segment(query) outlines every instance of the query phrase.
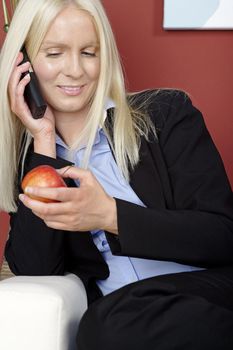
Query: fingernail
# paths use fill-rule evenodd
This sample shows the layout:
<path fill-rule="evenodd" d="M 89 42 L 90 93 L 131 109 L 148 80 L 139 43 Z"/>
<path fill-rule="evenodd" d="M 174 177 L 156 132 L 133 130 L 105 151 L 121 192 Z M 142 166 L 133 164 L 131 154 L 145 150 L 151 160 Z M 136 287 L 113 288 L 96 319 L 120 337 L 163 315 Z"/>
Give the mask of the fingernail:
<path fill-rule="evenodd" d="M 23 201 L 25 197 L 22 193 L 21 195 L 20 193 L 19 198 L 22 202 Z"/>
<path fill-rule="evenodd" d="M 26 187 L 24 191 L 25 193 L 29 193 L 29 194 L 33 193 L 33 188 L 31 187 Z"/>

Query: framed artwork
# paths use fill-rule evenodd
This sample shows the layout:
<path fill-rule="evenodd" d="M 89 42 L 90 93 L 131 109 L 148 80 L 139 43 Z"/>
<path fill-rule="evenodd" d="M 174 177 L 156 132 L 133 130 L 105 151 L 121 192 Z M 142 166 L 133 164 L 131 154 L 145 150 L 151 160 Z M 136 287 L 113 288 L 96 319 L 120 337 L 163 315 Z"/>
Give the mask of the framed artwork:
<path fill-rule="evenodd" d="M 182 30 L 186 29 L 203 30 L 222 30 L 233 29 L 233 0 L 164 0 L 164 14 L 163 29 L 173 29 Z"/>

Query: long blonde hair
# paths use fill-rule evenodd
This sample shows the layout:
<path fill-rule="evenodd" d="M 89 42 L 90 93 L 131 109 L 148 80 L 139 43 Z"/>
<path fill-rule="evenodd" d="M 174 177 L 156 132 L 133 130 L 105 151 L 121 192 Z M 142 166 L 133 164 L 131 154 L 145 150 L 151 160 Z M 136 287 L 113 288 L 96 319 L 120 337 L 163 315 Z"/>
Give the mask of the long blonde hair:
<path fill-rule="evenodd" d="M 22 156 L 24 160 L 32 139 L 31 135 L 19 119 L 11 110 L 7 91 L 8 83 L 15 61 L 21 48 L 25 44 L 32 64 L 39 50 L 41 44 L 51 23 L 64 7 L 74 3 L 80 9 L 86 11 L 91 15 L 96 28 L 99 39 L 101 68 L 97 88 L 88 114 L 86 126 L 77 141 L 71 148 L 71 153 L 84 138 L 88 137 L 88 141 L 82 167 L 87 168 L 97 129 L 101 124 L 112 147 L 116 161 L 125 178 L 129 181 L 129 166 L 133 169 L 139 160 L 140 136 L 148 137 L 149 131 L 154 129 L 151 121 L 145 114 L 131 108 L 128 102 L 121 62 L 111 27 L 100 0 L 20 0 L 17 6 L 0 55 L 0 134 L 0 209 L 9 212 L 14 212 L 18 209 L 16 205 L 19 161 Z M 106 97 L 110 97 L 116 105 L 112 122 L 112 131 L 104 121 L 104 108 L 106 101 Z M 109 137 L 112 132 L 113 138 Z"/>

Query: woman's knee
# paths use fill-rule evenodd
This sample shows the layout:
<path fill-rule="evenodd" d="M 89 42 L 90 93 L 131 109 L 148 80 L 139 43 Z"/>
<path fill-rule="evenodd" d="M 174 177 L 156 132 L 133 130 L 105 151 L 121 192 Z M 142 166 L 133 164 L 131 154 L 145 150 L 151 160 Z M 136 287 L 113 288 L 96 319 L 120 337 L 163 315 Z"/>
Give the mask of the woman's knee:
<path fill-rule="evenodd" d="M 169 292 L 161 289 L 143 293 L 139 285 L 132 288 L 123 289 L 118 292 L 103 298 L 91 305 L 84 315 L 81 321 L 77 337 L 78 350 L 95 350 L 100 347 L 103 350 L 141 350 L 145 348 L 148 350 L 169 350 L 172 348 L 182 350 L 203 350 L 210 349 L 215 350 L 222 348 L 229 350 L 233 350 L 233 336 L 231 336 L 233 324 L 233 313 L 225 309 L 210 303 L 201 297 L 194 296 L 176 293 L 170 290 Z"/>

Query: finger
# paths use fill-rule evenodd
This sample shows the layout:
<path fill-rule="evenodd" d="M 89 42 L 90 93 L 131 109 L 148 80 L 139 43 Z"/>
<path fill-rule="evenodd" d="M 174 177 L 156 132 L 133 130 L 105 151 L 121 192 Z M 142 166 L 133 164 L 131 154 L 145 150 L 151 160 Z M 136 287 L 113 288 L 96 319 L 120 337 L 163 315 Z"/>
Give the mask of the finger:
<path fill-rule="evenodd" d="M 73 164 L 59 169 L 55 169 L 59 175 L 65 178 L 65 173 L 70 169 L 68 168 L 75 166 Z"/>
<path fill-rule="evenodd" d="M 61 223 L 65 224 L 68 220 L 68 215 L 44 215 L 34 211 L 32 212 L 43 220 L 46 221 Z"/>
<path fill-rule="evenodd" d="M 28 61 L 15 67 L 14 68 L 10 76 L 9 83 L 9 89 L 11 93 L 12 91 L 12 89 L 17 86 L 20 80 L 22 74 L 27 72 L 30 68 L 30 62 Z"/>
<path fill-rule="evenodd" d="M 83 169 L 73 166 L 69 166 L 64 168 L 58 169 L 57 168 L 57 172 L 63 177 L 66 178 L 77 179 L 81 182 L 86 179 L 90 178 L 92 175 L 92 173 L 88 170 Z"/>
<path fill-rule="evenodd" d="M 47 203 L 34 199 L 33 199 L 26 195 L 20 194 L 19 197 L 20 201 L 28 208 L 32 210 L 35 214 L 36 215 L 43 219 L 47 216 L 65 215 L 63 214 L 68 213 L 71 211 L 70 206 L 66 203 Z"/>
<path fill-rule="evenodd" d="M 23 61 L 24 55 L 22 51 L 19 51 L 17 56 L 15 60 L 14 67 L 16 67 Z"/>
<path fill-rule="evenodd" d="M 9 80 L 8 86 L 9 96 L 10 96 L 11 108 L 13 112 L 18 112 L 16 111 L 18 100 L 17 90 L 19 83 L 20 85 L 21 75 L 24 73 L 28 72 L 30 65 L 30 64 L 31 63 L 27 62 L 16 68 L 15 69 L 12 73 Z M 24 98 L 22 93 L 20 97 L 22 99 L 22 103 L 24 103 Z"/>
<path fill-rule="evenodd" d="M 44 220 L 45 224 L 49 227 L 55 229 L 65 231 L 78 231 L 83 232 L 88 230 L 86 228 L 72 227 L 69 226 L 61 222 L 51 221 Z"/>
<path fill-rule="evenodd" d="M 71 201 L 74 197 L 78 195 L 77 190 L 80 190 L 77 188 L 59 187 L 55 188 L 41 187 L 27 187 L 24 189 L 24 193 L 30 195 L 35 196 L 62 202 L 67 202 Z"/>
<path fill-rule="evenodd" d="M 22 52 L 20 51 L 17 56 L 17 57 L 15 61 L 14 67 L 16 67 L 23 61 L 23 57 L 24 57 Z"/>
<path fill-rule="evenodd" d="M 31 123 L 32 122 L 32 118 L 31 113 L 27 104 L 25 101 L 24 95 L 25 89 L 27 85 L 30 81 L 30 74 L 27 74 L 19 83 L 16 89 L 15 99 L 14 103 L 11 108 L 14 113 L 20 118 L 24 125 L 25 124 L 26 126 L 27 121 Z"/>
<path fill-rule="evenodd" d="M 68 230 L 68 228 L 66 228 L 66 226 L 62 223 L 50 221 L 44 221 L 47 226 L 53 229 L 60 230 Z"/>
<path fill-rule="evenodd" d="M 46 215 L 36 211 L 32 210 L 32 211 L 36 216 L 40 218 L 44 221 L 47 221 L 65 224 L 68 222 L 70 225 L 70 220 L 68 215 L 63 212 L 60 214 L 48 215 L 47 213 Z"/>
<path fill-rule="evenodd" d="M 17 86 L 16 93 L 16 98 L 18 97 L 20 99 L 23 97 L 25 88 L 26 86 L 29 82 L 31 78 L 29 73 L 27 74 L 22 78 Z M 23 100 L 24 102 L 24 97 Z M 20 102 L 22 102 L 21 100 Z"/>

